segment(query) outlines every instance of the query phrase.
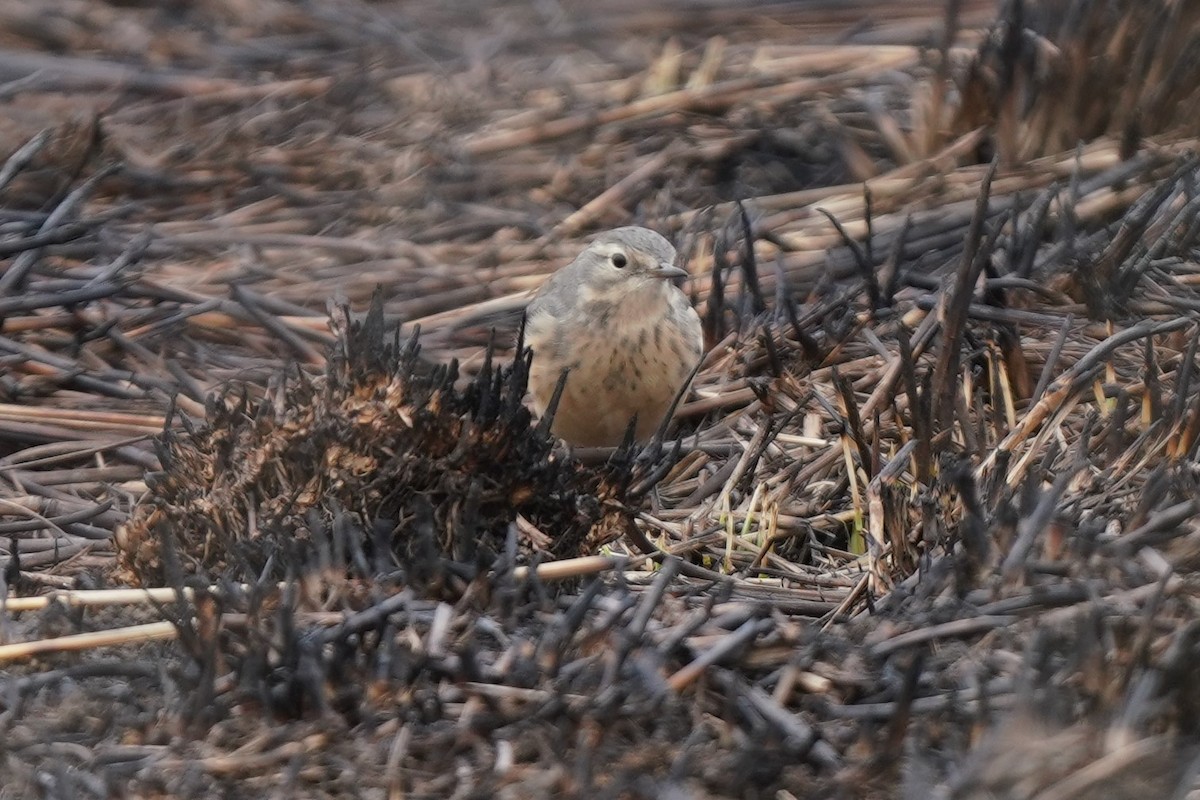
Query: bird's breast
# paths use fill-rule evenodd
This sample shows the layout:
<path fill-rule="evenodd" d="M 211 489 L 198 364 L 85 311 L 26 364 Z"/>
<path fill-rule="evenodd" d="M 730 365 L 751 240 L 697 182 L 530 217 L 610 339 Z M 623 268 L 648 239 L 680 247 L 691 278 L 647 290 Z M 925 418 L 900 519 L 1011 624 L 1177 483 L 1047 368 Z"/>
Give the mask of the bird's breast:
<path fill-rule="evenodd" d="M 529 385 L 539 414 L 545 411 L 563 368 L 570 371 L 553 427 L 558 436 L 581 445 L 618 444 L 634 414 L 638 418 L 637 438 L 645 439 L 654 431 L 700 356 L 699 319 L 681 294 L 679 300 L 686 317 L 666 293 L 655 292 L 634 302 L 614 302 L 599 295 L 585 296 L 572 312 L 558 319 L 530 320 L 529 341 L 535 357 Z"/>

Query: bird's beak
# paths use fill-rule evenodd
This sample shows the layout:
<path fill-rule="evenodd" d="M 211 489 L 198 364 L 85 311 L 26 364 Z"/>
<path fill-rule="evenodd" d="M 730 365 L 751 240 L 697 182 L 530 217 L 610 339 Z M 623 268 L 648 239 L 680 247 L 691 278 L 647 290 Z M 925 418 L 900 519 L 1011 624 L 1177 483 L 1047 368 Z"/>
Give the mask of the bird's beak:
<path fill-rule="evenodd" d="M 667 280 L 688 277 L 689 273 L 683 269 L 664 262 L 660 262 L 659 266 L 650 273 L 655 277 Z"/>

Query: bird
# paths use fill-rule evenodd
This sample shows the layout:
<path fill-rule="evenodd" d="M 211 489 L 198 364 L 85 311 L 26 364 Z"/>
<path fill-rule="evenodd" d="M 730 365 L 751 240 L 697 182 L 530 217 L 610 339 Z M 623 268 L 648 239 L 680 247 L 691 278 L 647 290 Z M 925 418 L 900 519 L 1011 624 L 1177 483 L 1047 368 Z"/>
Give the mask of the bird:
<path fill-rule="evenodd" d="M 674 264 L 677 249 L 661 234 L 641 226 L 615 228 L 596 237 L 573 261 L 555 272 L 538 290 L 526 309 L 525 341 L 532 352 L 529 387 L 535 414 L 544 417 L 564 369 L 568 375 L 550 430 L 568 444 L 584 447 L 619 446 L 632 420 L 636 417 L 635 439 L 642 443 L 653 435 L 703 355 L 703 334 L 699 316 L 673 280 L 689 274 Z"/>

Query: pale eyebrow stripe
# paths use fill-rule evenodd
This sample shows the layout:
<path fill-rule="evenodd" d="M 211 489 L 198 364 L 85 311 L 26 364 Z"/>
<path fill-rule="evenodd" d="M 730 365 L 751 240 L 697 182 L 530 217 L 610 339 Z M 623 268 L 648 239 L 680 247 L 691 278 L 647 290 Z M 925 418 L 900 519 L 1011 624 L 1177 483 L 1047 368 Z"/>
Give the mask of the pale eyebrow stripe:
<path fill-rule="evenodd" d="M 611 242 L 593 245 L 593 248 L 599 253 L 605 256 L 609 256 L 615 252 L 620 252 L 627 253 L 631 249 L 620 243 Z"/>

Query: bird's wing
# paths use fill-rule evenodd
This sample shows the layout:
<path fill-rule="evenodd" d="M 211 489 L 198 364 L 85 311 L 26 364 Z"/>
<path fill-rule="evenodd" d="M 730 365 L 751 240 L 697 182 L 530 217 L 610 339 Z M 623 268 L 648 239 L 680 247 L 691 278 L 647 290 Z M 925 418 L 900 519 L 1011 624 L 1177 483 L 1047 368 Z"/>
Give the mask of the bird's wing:
<path fill-rule="evenodd" d="M 568 313 L 578 292 L 578 274 L 568 266 L 556 272 L 542 284 L 529 304 L 527 311 L 529 317 L 545 314 L 555 318 L 561 318 Z"/>

